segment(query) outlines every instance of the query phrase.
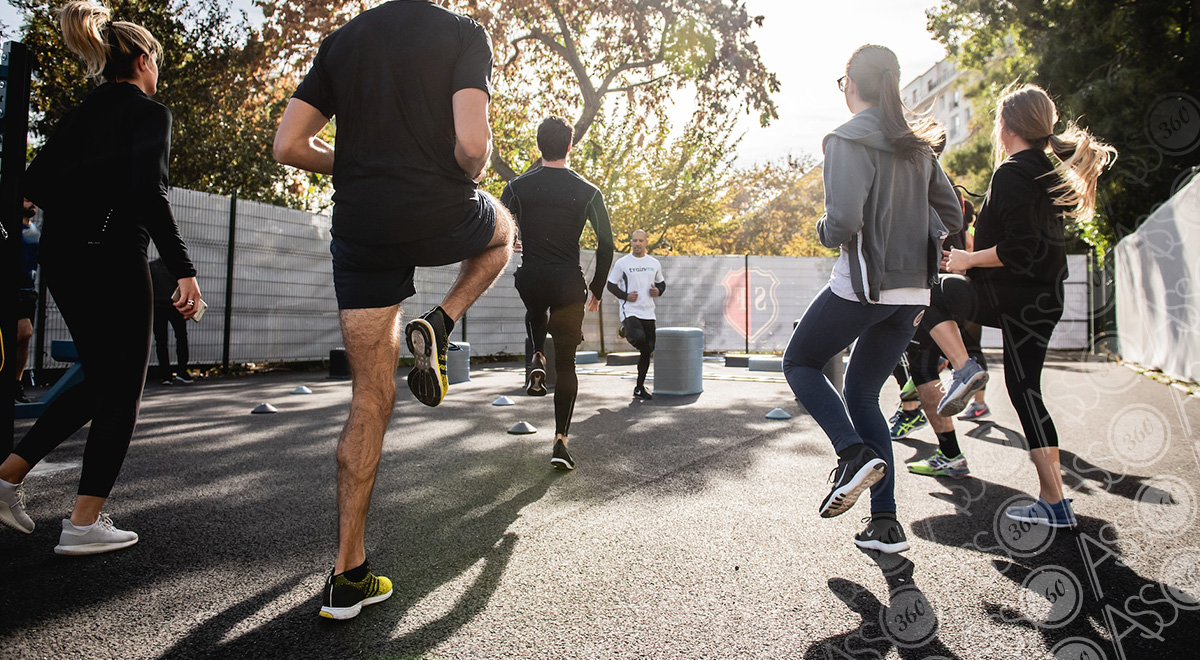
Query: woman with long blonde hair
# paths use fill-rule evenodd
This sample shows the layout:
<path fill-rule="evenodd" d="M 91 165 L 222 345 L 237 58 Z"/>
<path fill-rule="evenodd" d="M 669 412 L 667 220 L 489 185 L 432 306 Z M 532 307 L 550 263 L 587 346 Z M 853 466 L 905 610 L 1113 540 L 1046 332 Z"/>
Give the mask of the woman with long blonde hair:
<path fill-rule="evenodd" d="M 1094 214 L 1097 181 L 1101 173 L 1115 161 L 1117 151 L 1070 121 L 1061 133 L 1055 133 L 1059 113 L 1049 95 L 1038 86 L 1026 85 L 1005 90 L 996 109 L 994 149 L 997 163 L 985 201 L 976 219 L 975 251 L 951 250 L 946 256 L 947 270 L 967 275 L 945 275 L 940 288 L 934 290 L 933 304 L 979 323 L 999 328 L 1002 333 L 1005 383 L 1011 401 L 1018 414 L 1038 476 L 1040 495 L 1032 505 L 1007 508 L 1005 513 L 1010 519 L 1071 528 L 1077 523 L 1070 501 L 1064 497 L 1060 467 L 1057 431 L 1043 401 L 1040 381 L 1049 342 L 1064 309 L 1064 282 L 1068 274 L 1064 230 L 1064 219 L 1089 220 Z M 951 361 L 959 365 L 966 355 L 956 331 L 935 337 Z M 953 408 L 944 412 L 967 375 L 956 369 L 940 414 L 954 414 Z"/>
<path fill-rule="evenodd" d="M 29 534 L 35 525 L 24 509 L 23 481 L 31 468 L 90 420 L 76 502 L 69 518 L 64 520 L 55 553 L 66 555 L 95 554 L 125 548 L 139 541 L 136 533 L 116 528 L 102 511 L 125 458 L 135 426 L 149 358 L 152 296 L 146 249 L 151 238 L 178 284 L 180 296 L 176 306 L 186 319 L 194 317 L 201 301 L 196 276 L 167 199 L 171 114 L 167 108 L 149 98 L 156 92 L 162 47 L 147 29 L 129 22 L 111 21 L 108 7 L 83 0 L 73 0 L 60 11 L 60 22 L 65 44 L 85 61 L 88 76 L 101 82 L 79 106 L 66 115 L 27 170 L 22 183 L 25 196 L 45 211 L 40 259 L 42 274 L 70 331 L 85 374 L 84 382 L 56 398 L 0 467 L 0 523 Z"/>

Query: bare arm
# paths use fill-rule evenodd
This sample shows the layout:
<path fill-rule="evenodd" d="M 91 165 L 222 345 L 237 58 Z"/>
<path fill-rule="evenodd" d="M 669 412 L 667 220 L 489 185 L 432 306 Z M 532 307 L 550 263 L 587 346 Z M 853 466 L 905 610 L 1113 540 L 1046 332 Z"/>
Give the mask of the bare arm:
<path fill-rule="evenodd" d="M 279 163 L 322 174 L 333 174 L 334 147 L 330 145 L 316 136 L 330 120 L 313 106 L 296 98 L 291 98 L 286 108 L 275 137 L 273 147 L 274 157 Z"/>
<path fill-rule="evenodd" d="M 492 149 L 488 110 L 489 94 L 483 90 L 475 88 L 465 88 L 454 93 L 452 103 L 456 139 L 455 146 L 455 159 L 466 175 L 478 182 L 482 177 Z"/>
<path fill-rule="evenodd" d="M 954 249 L 948 253 L 945 263 L 947 270 L 958 273 L 964 273 L 969 269 L 978 267 L 989 268 L 996 268 L 1004 266 L 995 247 L 991 247 L 977 252 L 970 252 Z"/>

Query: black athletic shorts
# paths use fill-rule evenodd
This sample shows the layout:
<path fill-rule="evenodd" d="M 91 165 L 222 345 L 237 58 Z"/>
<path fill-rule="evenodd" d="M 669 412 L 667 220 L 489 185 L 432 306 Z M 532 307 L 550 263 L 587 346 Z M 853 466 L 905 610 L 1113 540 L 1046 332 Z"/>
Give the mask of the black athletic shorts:
<path fill-rule="evenodd" d="M 333 262 L 334 285 L 339 309 L 382 308 L 397 304 L 415 294 L 414 276 L 416 267 L 429 267 L 457 263 L 480 254 L 492 240 L 496 227 L 496 203 L 490 195 L 480 194 L 478 205 L 466 219 L 443 233 L 416 242 L 393 244 L 373 244 L 350 241 L 334 235 L 330 246 Z"/>
<path fill-rule="evenodd" d="M 17 301 L 16 314 L 15 318 L 20 319 L 33 319 L 36 312 L 39 297 L 38 292 L 34 289 L 19 289 L 17 293 Z"/>

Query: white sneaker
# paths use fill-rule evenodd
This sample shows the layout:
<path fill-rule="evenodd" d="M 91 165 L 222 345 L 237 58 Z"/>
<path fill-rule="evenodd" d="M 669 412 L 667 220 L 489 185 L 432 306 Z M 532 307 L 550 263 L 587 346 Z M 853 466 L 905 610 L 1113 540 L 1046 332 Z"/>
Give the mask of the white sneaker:
<path fill-rule="evenodd" d="M 0 523 L 26 534 L 30 534 L 34 531 L 35 525 L 24 509 L 25 498 L 22 484 L 12 484 L 0 479 Z"/>
<path fill-rule="evenodd" d="M 72 556 L 104 553 L 128 547 L 138 542 L 139 538 L 135 532 L 117 529 L 107 514 L 101 513 L 97 521 L 89 527 L 83 528 L 76 527 L 69 519 L 63 519 L 59 545 L 54 548 L 55 554 Z"/>

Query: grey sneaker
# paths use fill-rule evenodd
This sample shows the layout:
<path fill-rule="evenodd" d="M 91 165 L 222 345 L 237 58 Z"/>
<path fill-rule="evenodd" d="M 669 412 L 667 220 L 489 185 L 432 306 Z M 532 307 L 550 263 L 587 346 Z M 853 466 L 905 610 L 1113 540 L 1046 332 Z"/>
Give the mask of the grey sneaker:
<path fill-rule="evenodd" d="M 988 380 L 988 372 L 978 365 L 974 358 L 970 358 L 964 364 L 962 368 L 954 370 L 945 394 L 938 407 L 938 414 L 943 417 L 952 417 L 962 412 L 976 393 L 985 387 Z"/>
<path fill-rule="evenodd" d="M 98 554 L 122 549 L 137 543 L 140 537 L 134 532 L 117 529 L 108 515 L 101 512 L 97 521 L 92 525 L 83 529 L 76 528 L 68 518 L 63 520 L 59 544 L 54 548 L 55 554 L 72 556 Z"/>
<path fill-rule="evenodd" d="M 34 531 L 35 525 L 24 509 L 25 499 L 22 483 L 12 484 L 0 479 L 0 523 L 26 534 L 30 534 Z"/>
<path fill-rule="evenodd" d="M 861 548 L 876 550 L 888 554 L 892 554 L 908 550 L 910 546 L 902 527 L 894 517 L 872 516 L 862 519 L 868 525 L 858 534 L 854 538 L 855 545 Z"/>
<path fill-rule="evenodd" d="M 963 421 L 969 421 L 986 418 L 990 415 L 990 409 L 987 404 L 974 401 L 964 410 L 964 412 L 956 418 Z"/>

